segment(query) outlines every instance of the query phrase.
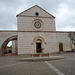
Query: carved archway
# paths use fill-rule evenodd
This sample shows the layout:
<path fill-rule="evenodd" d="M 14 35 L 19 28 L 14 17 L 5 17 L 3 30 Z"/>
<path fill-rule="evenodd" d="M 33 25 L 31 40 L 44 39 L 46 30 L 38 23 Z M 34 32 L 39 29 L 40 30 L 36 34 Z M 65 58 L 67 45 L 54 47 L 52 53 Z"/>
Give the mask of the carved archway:
<path fill-rule="evenodd" d="M 37 51 L 36 44 L 38 42 L 42 42 L 40 43 L 41 45 L 41 49 L 43 49 L 42 52 L 45 50 L 45 44 L 47 44 L 44 39 L 43 37 L 39 36 L 38 36 L 34 38 L 32 43 L 30 44 L 34 46 L 34 53 L 37 53 L 36 49 Z"/>
<path fill-rule="evenodd" d="M 39 36 L 34 38 L 32 44 L 31 42 L 32 46 L 36 41 L 38 39 L 39 39 L 45 44 L 47 44 L 43 38 Z"/>

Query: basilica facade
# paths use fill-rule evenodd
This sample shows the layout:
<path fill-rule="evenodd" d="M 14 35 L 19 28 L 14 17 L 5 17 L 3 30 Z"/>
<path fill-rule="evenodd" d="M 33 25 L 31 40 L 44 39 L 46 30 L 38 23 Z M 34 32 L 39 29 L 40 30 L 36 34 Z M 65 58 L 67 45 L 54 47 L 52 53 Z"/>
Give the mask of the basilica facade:
<path fill-rule="evenodd" d="M 12 40 L 13 45 L 12 43 L 12 48 L 11 53 L 15 53 L 19 55 L 22 54 L 28 54 L 43 53 L 49 53 L 63 51 L 68 51 L 72 49 L 72 44 L 70 38 L 68 37 L 68 33 L 70 32 L 66 32 L 56 31 L 55 22 L 55 17 L 43 9 L 37 5 L 34 6 L 24 11 L 17 15 L 17 31 L 0 31 L 0 52 L 1 56 L 3 53 L 4 55 L 6 50 L 6 46 L 10 40 L 11 42 Z"/>

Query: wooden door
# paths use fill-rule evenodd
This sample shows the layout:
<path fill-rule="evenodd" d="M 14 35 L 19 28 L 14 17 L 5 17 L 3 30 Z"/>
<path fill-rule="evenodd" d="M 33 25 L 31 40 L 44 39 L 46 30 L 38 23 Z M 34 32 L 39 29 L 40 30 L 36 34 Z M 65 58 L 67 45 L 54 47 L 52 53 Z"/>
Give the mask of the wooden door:
<path fill-rule="evenodd" d="M 59 45 L 59 51 L 63 51 L 63 44 L 61 42 Z"/>

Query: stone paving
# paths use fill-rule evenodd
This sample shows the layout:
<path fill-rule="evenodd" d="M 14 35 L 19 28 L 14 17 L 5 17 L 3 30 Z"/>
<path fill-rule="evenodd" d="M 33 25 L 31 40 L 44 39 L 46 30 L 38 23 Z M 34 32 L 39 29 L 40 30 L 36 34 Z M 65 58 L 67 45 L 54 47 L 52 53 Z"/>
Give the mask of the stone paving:
<path fill-rule="evenodd" d="M 7 57 L 4 56 L 0 57 L 0 75 L 61 75 L 59 74 L 66 75 L 75 75 L 75 53 L 61 53 L 63 54 L 58 54 L 58 56 L 63 56 L 66 58 L 58 60 L 46 61 L 50 64 L 49 65 L 44 61 L 29 62 L 23 62 L 16 60 L 24 57 L 20 56 L 5 56 Z M 52 66 L 49 66 L 50 65 Z"/>

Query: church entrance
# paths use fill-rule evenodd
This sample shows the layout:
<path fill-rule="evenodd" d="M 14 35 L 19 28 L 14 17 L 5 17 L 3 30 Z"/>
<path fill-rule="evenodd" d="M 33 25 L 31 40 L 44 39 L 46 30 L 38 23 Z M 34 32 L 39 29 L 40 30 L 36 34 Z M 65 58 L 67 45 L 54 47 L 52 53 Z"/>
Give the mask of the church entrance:
<path fill-rule="evenodd" d="M 38 39 L 36 42 L 36 51 L 37 53 L 41 53 L 42 51 L 42 44 L 41 40 Z"/>

